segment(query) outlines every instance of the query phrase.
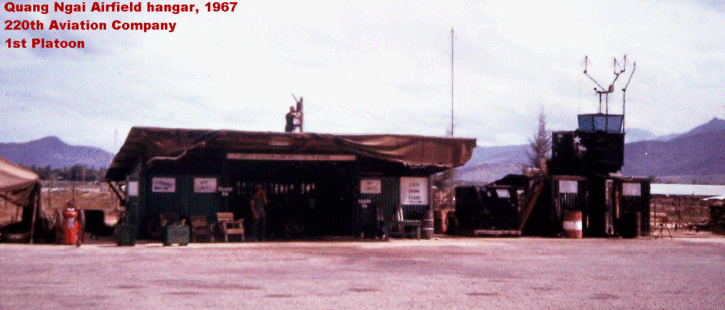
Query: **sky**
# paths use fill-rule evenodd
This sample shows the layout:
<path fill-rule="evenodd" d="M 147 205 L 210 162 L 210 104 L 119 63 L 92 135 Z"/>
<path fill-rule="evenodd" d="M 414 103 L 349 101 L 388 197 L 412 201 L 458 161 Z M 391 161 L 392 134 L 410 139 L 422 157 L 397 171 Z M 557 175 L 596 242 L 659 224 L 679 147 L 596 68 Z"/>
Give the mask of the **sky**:
<path fill-rule="evenodd" d="M 0 1 L 0 17 L 4 29 L 7 20 L 41 20 L 46 30 L 0 31 L 0 142 L 23 142 L 55 135 L 70 144 L 94 146 L 116 153 L 132 126 L 220 129 L 282 132 L 285 114 L 295 102 L 291 94 L 304 97 L 306 132 L 357 134 L 380 133 L 444 136 L 450 133 L 453 92 L 454 136 L 476 138 L 479 146 L 526 144 L 536 132 L 539 112 L 545 111 L 548 130 L 576 130 L 576 113 L 598 113 L 599 103 L 594 82 L 583 74 L 586 55 L 588 74 L 606 88 L 614 79 L 614 59 L 627 64 L 610 97 L 609 113 L 622 113 L 622 89 L 637 63 L 626 93 L 626 127 L 645 129 L 657 135 L 684 132 L 715 117 L 725 118 L 725 1 L 341 1 L 240 1 L 233 12 L 206 12 L 203 1 L 186 1 L 200 9 L 198 14 L 90 12 L 90 0 L 86 11 L 69 14 L 52 11 L 53 1 L 14 1 L 51 5 L 50 13 L 9 13 L 4 9 L 9 1 Z M 6 40 L 38 38 L 85 41 L 85 49 L 8 48 Z M 112 20 L 128 22 L 176 22 L 175 31 L 110 31 Z M 47 30 L 50 20 L 107 22 L 109 31 Z M 454 29 L 452 67 L 451 29 Z"/>

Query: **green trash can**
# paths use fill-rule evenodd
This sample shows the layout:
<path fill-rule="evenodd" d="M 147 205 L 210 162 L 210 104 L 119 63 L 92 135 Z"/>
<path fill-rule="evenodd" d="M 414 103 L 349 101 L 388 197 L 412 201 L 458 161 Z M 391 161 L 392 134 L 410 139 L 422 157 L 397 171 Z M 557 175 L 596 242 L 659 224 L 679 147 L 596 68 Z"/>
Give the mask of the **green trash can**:
<path fill-rule="evenodd" d="M 114 234 L 117 246 L 134 246 L 136 241 L 136 228 L 134 225 L 124 224 L 120 224 L 115 227 Z"/>

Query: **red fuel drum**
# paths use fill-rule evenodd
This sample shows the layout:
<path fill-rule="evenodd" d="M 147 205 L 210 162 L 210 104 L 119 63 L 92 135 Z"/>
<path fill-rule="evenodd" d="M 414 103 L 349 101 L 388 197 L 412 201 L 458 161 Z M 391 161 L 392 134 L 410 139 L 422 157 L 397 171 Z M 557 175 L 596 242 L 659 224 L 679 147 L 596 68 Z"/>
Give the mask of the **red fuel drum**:
<path fill-rule="evenodd" d="M 565 231 L 568 238 L 576 239 L 580 239 L 583 237 L 582 230 L 582 213 L 579 211 L 572 211 L 564 213 L 563 222 L 563 226 Z"/>

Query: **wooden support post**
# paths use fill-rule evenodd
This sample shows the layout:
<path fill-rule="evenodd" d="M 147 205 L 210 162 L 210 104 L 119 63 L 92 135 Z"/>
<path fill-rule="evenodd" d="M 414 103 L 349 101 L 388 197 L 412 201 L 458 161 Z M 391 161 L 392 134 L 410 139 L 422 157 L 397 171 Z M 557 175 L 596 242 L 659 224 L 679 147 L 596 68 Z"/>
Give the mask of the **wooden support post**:
<path fill-rule="evenodd" d="M 33 192 L 33 211 L 31 223 L 30 237 L 29 244 L 33 244 L 34 235 L 36 220 L 37 215 L 40 207 L 40 203 L 41 187 L 40 182 L 36 183 L 35 188 Z"/>

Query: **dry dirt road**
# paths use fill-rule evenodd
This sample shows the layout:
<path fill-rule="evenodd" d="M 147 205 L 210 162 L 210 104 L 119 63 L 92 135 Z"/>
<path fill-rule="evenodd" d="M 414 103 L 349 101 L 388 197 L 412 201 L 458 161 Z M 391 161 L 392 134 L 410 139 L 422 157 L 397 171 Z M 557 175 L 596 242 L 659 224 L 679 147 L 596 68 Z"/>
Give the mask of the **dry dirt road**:
<path fill-rule="evenodd" d="M 286 308 L 327 309 L 713 309 L 725 309 L 725 238 L 651 239 L 591 239 L 577 240 L 526 238 L 504 239 L 440 238 L 432 240 L 395 240 L 388 242 L 296 242 L 191 244 L 186 247 L 164 247 L 159 243 L 138 244 L 134 247 L 118 247 L 109 242 L 73 246 L 0 244 L 0 309 L 282 309 Z"/>

